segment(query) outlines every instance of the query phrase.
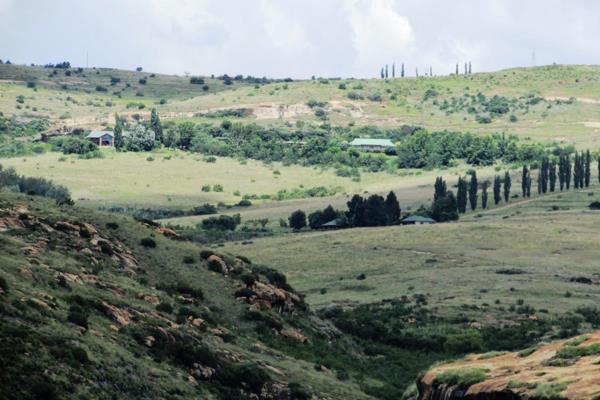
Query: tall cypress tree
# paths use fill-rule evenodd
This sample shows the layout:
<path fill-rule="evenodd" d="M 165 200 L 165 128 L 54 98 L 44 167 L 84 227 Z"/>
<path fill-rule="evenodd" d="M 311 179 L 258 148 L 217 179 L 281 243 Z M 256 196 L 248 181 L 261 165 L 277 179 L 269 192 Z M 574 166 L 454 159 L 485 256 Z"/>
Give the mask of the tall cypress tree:
<path fill-rule="evenodd" d="M 418 77 L 419 77 L 418 67 L 416 67 L 415 70 L 415 76 Z"/>
<path fill-rule="evenodd" d="M 497 205 L 501 200 L 501 182 L 500 178 L 497 174 L 494 179 L 493 189 L 494 199 L 494 204 Z"/>
<path fill-rule="evenodd" d="M 429 74 L 431 78 L 433 76 L 432 67 L 431 65 L 430 67 Z"/>
<path fill-rule="evenodd" d="M 487 208 L 488 196 L 488 192 L 489 180 L 488 182 L 487 180 L 483 182 L 482 187 L 481 201 L 482 205 L 482 209 L 486 209 Z"/>
<path fill-rule="evenodd" d="M 542 185 L 541 170 L 539 174 L 538 172 L 538 182 L 537 187 L 538 195 L 541 195 L 542 193 Z"/>
<path fill-rule="evenodd" d="M 581 187 L 579 185 L 580 181 L 580 160 L 579 153 L 575 151 L 575 157 L 573 171 L 573 176 L 574 188 L 577 189 Z"/>
<path fill-rule="evenodd" d="M 456 67 L 455 74 L 458 75 L 459 75 L 459 65 L 457 62 Z"/>
<path fill-rule="evenodd" d="M 401 77 L 404 78 L 405 76 L 405 72 L 404 63 L 402 63 L 401 68 Z"/>
<path fill-rule="evenodd" d="M 393 191 L 390 191 L 387 196 L 385 200 L 386 225 L 393 225 L 397 224 L 400 218 L 401 213 L 401 209 L 399 203 L 395 194 Z"/>
<path fill-rule="evenodd" d="M 504 198 L 506 203 L 508 203 L 510 197 L 511 183 L 511 179 L 510 175 L 508 171 L 505 172 L 504 183 Z"/>
<path fill-rule="evenodd" d="M 382 80 L 384 77 L 384 67 L 381 67 L 380 76 Z"/>
<path fill-rule="evenodd" d="M 385 67 L 385 77 L 387 80 L 388 76 L 388 64 L 386 64 Z"/>
<path fill-rule="evenodd" d="M 162 144 L 163 142 L 163 131 L 160 119 L 157 112 L 156 113 L 156 109 L 153 108 L 151 111 L 150 128 L 155 134 L 155 139 L 158 143 Z"/>
<path fill-rule="evenodd" d="M 446 195 L 447 191 L 447 187 L 446 183 L 443 179 L 442 177 L 437 177 L 435 182 L 434 189 L 434 202 L 442 198 Z"/>
<path fill-rule="evenodd" d="M 524 165 L 522 169 L 522 178 L 521 182 L 522 190 L 522 197 L 525 198 L 527 193 L 527 185 L 528 173 L 529 173 L 528 169 L 526 165 Z"/>
<path fill-rule="evenodd" d="M 526 194 L 529 199 L 531 196 L 531 187 L 532 181 L 531 176 L 531 172 L 529 171 L 527 175 L 527 190 Z"/>
<path fill-rule="evenodd" d="M 539 178 L 539 181 L 540 193 L 546 193 L 547 191 L 548 184 L 549 162 L 547 157 L 544 157 L 542 160 Z"/>
<path fill-rule="evenodd" d="M 556 162 L 553 160 L 550 165 L 549 172 L 549 186 L 550 192 L 554 192 L 555 191 L 557 175 L 557 169 Z"/>
<path fill-rule="evenodd" d="M 472 74 L 471 61 L 469 61 L 468 66 L 468 73 L 471 74 Z"/>
<path fill-rule="evenodd" d="M 468 73 L 467 63 L 465 61 L 464 68 L 464 74 L 467 75 Z"/>
<path fill-rule="evenodd" d="M 457 209 L 459 213 L 465 213 L 466 211 L 467 199 L 467 184 L 466 180 L 461 177 L 460 176 L 458 181 L 457 196 Z"/>
<path fill-rule="evenodd" d="M 569 154 L 565 155 L 565 184 L 566 190 L 570 190 L 571 177 L 571 173 L 572 165 L 570 160 L 570 156 L 568 155 Z"/>
<path fill-rule="evenodd" d="M 114 133 L 114 144 L 116 149 L 118 150 L 122 148 L 123 144 L 123 124 L 121 119 L 118 114 L 115 114 L 115 125 L 113 133 Z"/>
<path fill-rule="evenodd" d="M 469 201 L 471 208 L 474 212 L 477 206 L 477 202 L 478 194 L 477 196 L 478 189 L 478 185 L 476 173 L 474 170 L 471 175 L 471 179 L 470 181 L 468 193 L 469 197 Z"/>
<path fill-rule="evenodd" d="M 392 66 L 392 78 L 395 78 L 395 63 L 393 63 Z"/>
<path fill-rule="evenodd" d="M 585 162 L 584 179 L 584 183 L 585 187 L 589 187 L 590 182 L 591 178 L 591 155 L 589 149 L 588 149 L 585 154 Z"/>
<path fill-rule="evenodd" d="M 559 185 L 561 192 L 564 188 L 565 184 L 565 157 L 562 153 L 559 157 L 558 173 Z"/>

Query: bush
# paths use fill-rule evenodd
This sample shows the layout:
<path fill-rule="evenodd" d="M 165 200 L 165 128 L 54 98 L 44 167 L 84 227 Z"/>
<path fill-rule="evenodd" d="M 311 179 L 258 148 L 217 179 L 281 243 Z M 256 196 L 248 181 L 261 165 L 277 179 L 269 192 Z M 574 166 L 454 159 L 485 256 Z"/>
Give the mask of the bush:
<path fill-rule="evenodd" d="M 70 137 L 60 138 L 53 141 L 52 143 L 55 147 L 63 152 L 63 154 L 84 154 L 95 151 L 98 149 L 97 145 L 89 140 L 78 137 L 72 136 Z"/>
<path fill-rule="evenodd" d="M 156 248 L 156 243 L 154 239 L 148 237 L 146 238 L 142 238 L 140 242 L 141 245 L 146 248 Z"/>
<path fill-rule="evenodd" d="M 96 91 L 101 92 L 107 92 L 107 88 L 103 86 L 99 85 L 98 84 L 95 88 Z"/>
<path fill-rule="evenodd" d="M 224 366 L 217 379 L 224 385 L 230 387 L 242 387 L 244 383 L 252 392 L 256 393 L 260 392 L 264 384 L 270 381 L 270 377 L 263 369 L 252 363 L 247 363 L 243 364 L 233 364 Z"/>
<path fill-rule="evenodd" d="M 197 77 L 191 77 L 190 80 L 190 84 L 202 84 L 202 86 L 205 82 L 203 78 Z"/>
<path fill-rule="evenodd" d="M 191 264 L 195 263 L 195 261 L 194 257 L 190 255 L 187 255 L 183 257 L 183 263 L 187 264 Z"/>
<path fill-rule="evenodd" d="M 591 203 L 590 203 L 588 207 L 593 210 L 599 210 L 600 208 L 600 201 L 595 201 Z"/>
<path fill-rule="evenodd" d="M 234 231 L 241 221 L 239 214 L 234 215 L 236 216 L 221 215 L 218 217 L 210 217 L 202 221 L 202 228 L 210 230 L 210 229 L 223 230 L 229 230 Z"/>
<path fill-rule="evenodd" d="M 160 312 L 168 313 L 169 314 L 173 312 L 173 308 L 171 304 L 169 303 L 163 302 L 156 305 L 156 310 Z"/>
<path fill-rule="evenodd" d="M 211 250 L 202 250 L 200 253 L 200 258 L 204 260 L 206 260 L 211 256 L 216 254 Z"/>
<path fill-rule="evenodd" d="M 303 210 L 298 210 L 294 212 L 293 212 L 288 219 L 289 223 L 289 226 L 295 230 L 299 230 L 307 226 L 307 222 L 306 215 Z"/>
<path fill-rule="evenodd" d="M 82 327 L 86 329 L 88 329 L 88 316 L 82 311 L 77 309 L 80 307 L 72 307 L 72 310 L 68 313 L 67 320 L 72 323 Z"/>
<path fill-rule="evenodd" d="M 0 288 L 4 293 L 8 293 L 9 289 L 9 286 L 7 280 L 2 276 L 0 276 Z"/>

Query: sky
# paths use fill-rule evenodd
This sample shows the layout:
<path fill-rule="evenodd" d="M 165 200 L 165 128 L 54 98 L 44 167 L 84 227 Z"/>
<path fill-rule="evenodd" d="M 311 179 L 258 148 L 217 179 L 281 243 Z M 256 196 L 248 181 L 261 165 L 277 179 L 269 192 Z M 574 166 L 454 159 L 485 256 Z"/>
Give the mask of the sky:
<path fill-rule="evenodd" d="M 432 68 L 434 75 L 445 75 L 454 71 L 456 63 L 472 62 L 473 72 L 532 65 L 534 51 L 536 65 L 553 64 L 598 64 L 600 59 L 600 1 L 587 0 L 85 0 L 0 0 L 0 59 L 22 64 L 42 64 L 70 61 L 73 66 L 108 67 L 131 69 L 141 66 L 147 71 L 160 73 L 206 75 L 237 74 L 278 78 L 343 77 L 369 78 L 378 76 L 381 66 L 404 63 L 407 75 L 414 75 L 417 67 L 422 74 Z"/>

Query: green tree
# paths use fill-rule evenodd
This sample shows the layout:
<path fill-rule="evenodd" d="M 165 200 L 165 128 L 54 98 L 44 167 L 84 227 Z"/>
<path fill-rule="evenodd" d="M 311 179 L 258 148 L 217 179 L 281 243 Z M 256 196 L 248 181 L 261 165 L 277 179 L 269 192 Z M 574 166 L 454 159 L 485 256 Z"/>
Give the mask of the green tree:
<path fill-rule="evenodd" d="M 195 136 L 196 130 L 195 123 L 187 121 L 182 123 L 178 127 L 179 135 L 179 139 L 177 145 L 180 149 L 185 150 L 189 150 L 192 140 Z"/>
<path fill-rule="evenodd" d="M 388 64 L 386 64 L 385 67 L 385 77 L 387 80 L 388 76 Z"/>
<path fill-rule="evenodd" d="M 472 74 L 471 61 L 469 61 L 468 66 L 468 74 Z"/>
<path fill-rule="evenodd" d="M 155 136 L 153 131 L 140 124 L 136 124 L 129 128 L 129 133 L 124 139 L 124 147 L 129 151 L 149 151 L 153 149 L 155 145 Z"/>
<path fill-rule="evenodd" d="M 589 187 L 590 182 L 591 178 L 591 155 L 589 149 L 588 149 L 585 154 L 585 164 L 584 179 L 584 183 L 585 187 Z"/>
<path fill-rule="evenodd" d="M 397 224 L 400 218 L 401 213 L 401 209 L 399 203 L 395 194 L 393 191 L 390 191 L 387 196 L 385 200 L 386 225 L 393 225 Z"/>
<path fill-rule="evenodd" d="M 565 170 L 566 172 L 565 163 L 565 155 L 561 153 L 559 157 L 558 172 L 559 185 L 561 192 L 564 188 L 565 184 Z"/>
<path fill-rule="evenodd" d="M 114 139 L 115 147 L 118 151 L 119 150 L 123 147 L 123 123 L 121 119 L 118 114 L 115 114 L 115 126 L 113 131 L 114 135 Z"/>
<path fill-rule="evenodd" d="M 452 191 L 447 191 L 445 195 L 433 202 L 431 213 L 431 217 L 438 222 L 444 222 L 449 221 L 458 220 L 459 216 L 457 210 L 458 206 L 457 201 Z"/>
<path fill-rule="evenodd" d="M 402 62 L 401 69 L 401 77 L 404 78 L 405 74 L 404 62 L 403 64 Z"/>
<path fill-rule="evenodd" d="M 500 178 L 497 174 L 494 178 L 493 190 L 494 198 L 494 204 L 497 205 L 501 200 L 501 182 Z"/>
<path fill-rule="evenodd" d="M 459 65 L 460 64 L 456 63 L 455 75 L 459 75 Z"/>
<path fill-rule="evenodd" d="M 457 202 L 457 209 L 459 213 L 466 213 L 467 198 L 467 194 L 468 190 L 466 180 L 459 176 L 457 187 L 457 194 L 456 198 Z"/>
<path fill-rule="evenodd" d="M 509 172 L 507 171 L 505 172 L 504 183 L 504 199 L 507 204 L 510 198 L 511 182 L 511 178 Z"/>
<path fill-rule="evenodd" d="M 487 209 L 488 197 L 488 191 L 489 181 L 484 181 L 482 185 L 482 192 L 481 197 L 482 209 Z"/>
<path fill-rule="evenodd" d="M 557 166 L 555 161 L 553 160 L 550 165 L 549 172 L 549 186 L 550 192 L 554 192 L 555 191 L 557 175 Z"/>
<path fill-rule="evenodd" d="M 437 177 L 434 186 L 434 202 L 441 198 L 445 196 L 447 191 L 447 187 L 446 183 L 443 179 L 442 177 Z"/>
<path fill-rule="evenodd" d="M 476 210 L 477 205 L 478 193 L 478 183 L 476 173 L 474 170 L 471 174 L 471 177 L 469 185 L 468 194 L 470 206 L 472 211 Z"/>
<path fill-rule="evenodd" d="M 151 111 L 150 125 L 150 129 L 154 132 L 156 141 L 161 144 L 162 144 L 164 139 L 163 134 L 163 130 L 161 122 L 158 114 L 155 108 L 154 110 L 154 107 Z"/>
<path fill-rule="evenodd" d="M 355 227 L 366 226 L 365 217 L 365 202 L 363 198 L 359 195 L 354 195 L 351 200 L 347 204 L 348 210 L 346 214 L 347 219 L 350 226 Z"/>
<path fill-rule="evenodd" d="M 570 156 L 567 154 L 565 157 L 565 184 L 566 190 L 570 190 L 572 163 L 571 165 Z"/>
<path fill-rule="evenodd" d="M 395 63 L 393 63 L 392 66 L 392 78 L 395 78 Z"/>
<path fill-rule="evenodd" d="M 307 226 L 307 223 L 306 216 L 305 212 L 301 210 L 297 210 L 292 213 L 288 219 L 289 225 L 289 226 L 295 230 L 299 230 Z"/>
<path fill-rule="evenodd" d="M 386 225 L 386 218 L 385 201 L 383 197 L 377 194 L 373 194 L 366 200 L 365 205 L 365 218 L 366 226 L 382 226 Z"/>
<path fill-rule="evenodd" d="M 522 170 L 522 176 L 521 180 L 522 190 L 522 194 L 523 198 L 526 197 L 527 191 L 527 183 L 529 171 L 527 166 L 525 165 L 523 165 Z"/>
<path fill-rule="evenodd" d="M 384 79 L 384 67 L 382 67 L 380 73 L 381 80 L 382 79 Z"/>

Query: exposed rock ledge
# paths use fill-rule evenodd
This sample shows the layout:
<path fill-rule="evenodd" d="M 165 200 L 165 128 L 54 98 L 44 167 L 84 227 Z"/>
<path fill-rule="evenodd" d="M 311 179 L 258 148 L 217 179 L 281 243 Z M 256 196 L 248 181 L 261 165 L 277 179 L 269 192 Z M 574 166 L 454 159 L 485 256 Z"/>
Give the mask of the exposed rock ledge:
<path fill-rule="evenodd" d="M 461 360 L 438 365 L 429 370 L 417 383 L 419 400 L 475 399 L 480 400 L 549 399 L 600 399 L 600 331 L 592 334 L 580 336 L 576 338 L 544 344 L 520 352 L 508 353 L 489 353 L 481 355 L 470 355 Z"/>

